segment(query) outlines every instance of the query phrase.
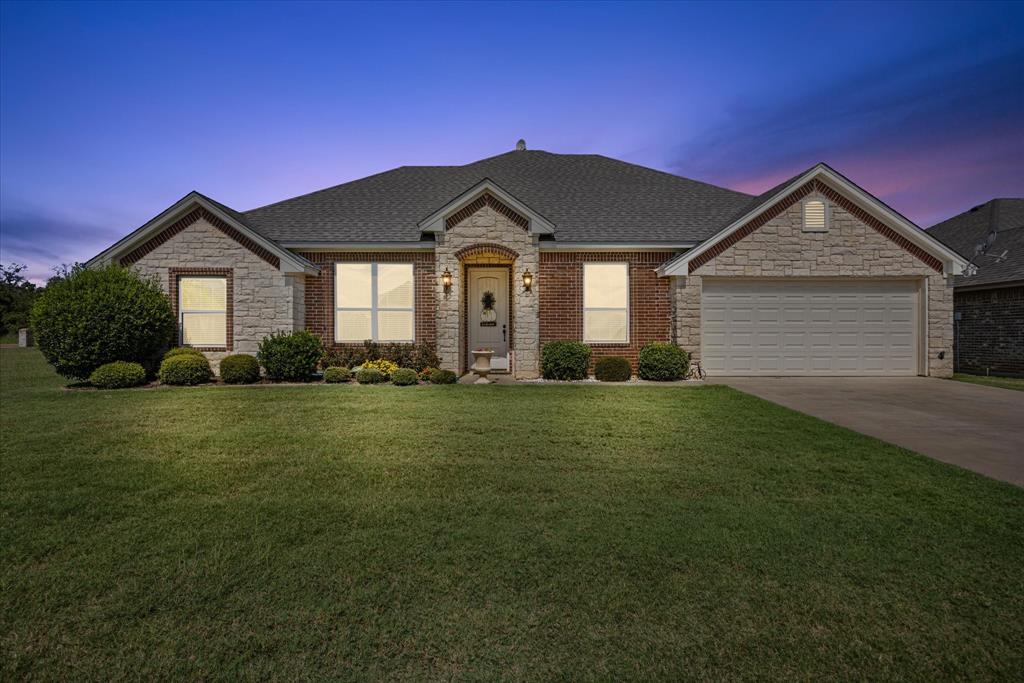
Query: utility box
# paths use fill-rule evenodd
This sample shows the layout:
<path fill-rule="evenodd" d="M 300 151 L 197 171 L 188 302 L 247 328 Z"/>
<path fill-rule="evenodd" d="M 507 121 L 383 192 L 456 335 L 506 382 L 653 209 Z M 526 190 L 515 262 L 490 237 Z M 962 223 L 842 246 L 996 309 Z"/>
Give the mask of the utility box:
<path fill-rule="evenodd" d="M 29 347 L 34 345 L 34 342 L 32 332 L 30 328 L 20 328 L 18 336 L 18 343 L 19 347 Z"/>

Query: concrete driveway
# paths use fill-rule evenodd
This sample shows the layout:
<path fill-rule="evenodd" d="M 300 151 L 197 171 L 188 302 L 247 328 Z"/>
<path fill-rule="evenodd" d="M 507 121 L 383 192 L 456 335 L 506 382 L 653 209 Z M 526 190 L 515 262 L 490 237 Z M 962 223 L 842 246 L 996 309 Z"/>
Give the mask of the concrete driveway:
<path fill-rule="evenodd" d="M 790 408 L 950 463 L 1024 487 L 1024 392 L 975 385 L 956 381 L 917 377 L 897 378 L 724 378 L 712 380 Z"/>

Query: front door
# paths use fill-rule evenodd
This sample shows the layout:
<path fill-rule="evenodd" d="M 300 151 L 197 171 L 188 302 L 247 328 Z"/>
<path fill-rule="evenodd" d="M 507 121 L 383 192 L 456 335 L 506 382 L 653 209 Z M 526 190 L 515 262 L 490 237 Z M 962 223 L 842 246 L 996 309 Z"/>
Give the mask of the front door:
<path fill-rule="evenodd" d="M 505 268 L 469 268 L 468 321 L 468 340 L 467 359 L 472 357 L 470 351 L 481 348 L 493 349 L 492 368 L 496 370 L 509 370 L 508 347 L 509 304 L 508 300 L 509 286 L 509 270 Z"/>

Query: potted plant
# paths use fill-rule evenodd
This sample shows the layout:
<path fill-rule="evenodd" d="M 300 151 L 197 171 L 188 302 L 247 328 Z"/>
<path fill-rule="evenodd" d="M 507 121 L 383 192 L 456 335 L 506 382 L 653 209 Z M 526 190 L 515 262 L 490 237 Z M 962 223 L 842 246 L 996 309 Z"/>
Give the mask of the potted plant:
<path fill-rule="evenodd" d="M 474 361 L 471 369 L 478 378 L 474 384 L 487 384 L 491 382 L 487 378 L 491 368 L 491 357 L 493 353 L 493 349 L 485 348 L 481 348 L 472 350 Z"/>

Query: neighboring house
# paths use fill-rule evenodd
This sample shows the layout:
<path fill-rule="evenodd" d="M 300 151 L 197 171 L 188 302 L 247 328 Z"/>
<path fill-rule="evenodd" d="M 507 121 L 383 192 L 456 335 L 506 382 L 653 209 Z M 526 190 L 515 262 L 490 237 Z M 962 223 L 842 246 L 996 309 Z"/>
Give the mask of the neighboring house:
<path fill-rule="evenodd" d="M 970 373 L 1024 376 L 1024 198 L 995 199 L 933 226 L 928 232 L 970 259 L 977 272 L 957 276 L 955 282 L 954 304 L 955 312 L 955 361 L 957 370 Z M 978 245 L 985 246 L 976 253 Z"/>
<path fill-rule="evenodd" d="M 522 142 L 515 151 L 461 166 L 404 167 L 241 213 L 193 192 L 89 262 L 93 265 L 117 262 L 158 278 L 168 290 L 180 325 L 180 342 L 204 348 L 214 361 L 228 352 L 255 352 L 261 337 L 275 330 L 311 329 L 330 347 L 364 341 L 435 343 L 443 368 L 465 371 L 472 348 L 494 348 L 494 365 L 524 379 L 539 375 L 541 346 L 552 339 L 584 340 L 596 357 L 622 354 L 635 365 L 640 347 L 650 342 L 676 342 L 714 375 L 951 375 L 953 280 L 967 261 L 823 163 L 756 197 L 601 156 L 526 151 Z"/>

